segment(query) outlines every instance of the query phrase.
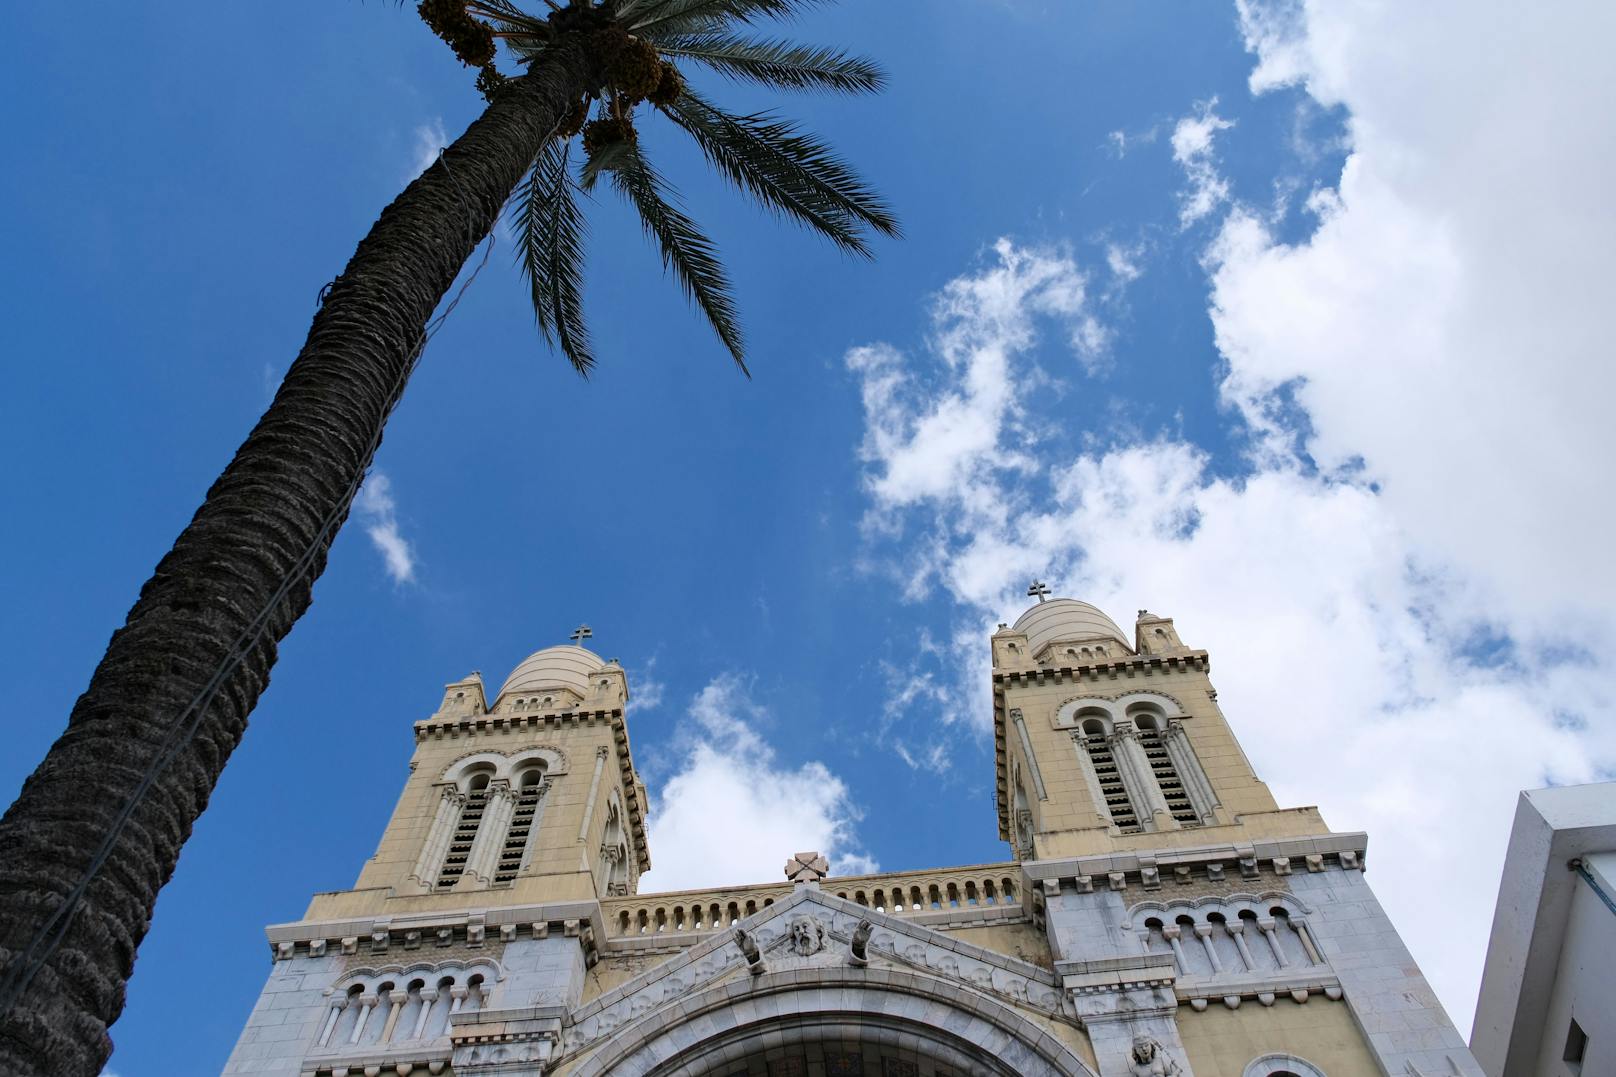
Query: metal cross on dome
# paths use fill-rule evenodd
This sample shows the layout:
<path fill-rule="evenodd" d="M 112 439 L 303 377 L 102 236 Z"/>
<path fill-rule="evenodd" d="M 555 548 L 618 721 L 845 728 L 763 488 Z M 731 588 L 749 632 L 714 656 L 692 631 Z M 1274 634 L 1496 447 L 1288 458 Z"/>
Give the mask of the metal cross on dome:
<path fill-rule="evenodd" d="M 1027 594 L 1029 597 L 1036 596 L 1039 603 L 1046 601 L 1046 597 L 1050 594 L 1050 589 L 1042 580 L 1034 580 L 1028 589 Z"/>
<path fill-rule="evenodd" d="M 593 634 L 592 629 L 586 624 L 582 624 L 572 632 L 570 638 L 576 645 L 582 646 L 584 640 L 592 638 Z"/>

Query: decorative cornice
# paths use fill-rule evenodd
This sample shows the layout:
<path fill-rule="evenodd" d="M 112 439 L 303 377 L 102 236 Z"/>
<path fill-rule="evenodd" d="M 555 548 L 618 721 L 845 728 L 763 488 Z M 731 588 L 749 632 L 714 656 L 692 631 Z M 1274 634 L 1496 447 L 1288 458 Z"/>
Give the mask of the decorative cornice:
<path fill-rule="evenodd" d="M 1332 1001 L 1340 1000 L 1344 993 L 1338 977 L 1323 968 L 1312 966 L 1307 968 L 1282 970 L 1268 974 L 1254 973 L 1178 979 L 1173 987 L 1178 1001 L 1189 1004 L 1197 1013 L 1206 1010 L 1210 1001 L 1220 1001 L 1226 1008 L 1237 1009 L 1243 1000 L 1254 999 L 1264 1006 L 1273 1006 L 1278 999 L 1287 995 L 1297 1004 L 1305 1004 L 1312 995 L 1319 994 Z"/>
<path fill-rule="evenodd" d="M 578 939 L 590 966 L 599 959 L 599 943 L 606 935 L 598 901 L 576 901 L 541 904 L 515 905 L 418 914 L 285 923 L 267 926 L 266 934 L 274 961 L 324 956 L 330 949 L 348 956 L 362 954 L 374 957 L 398 951 L 424 950 L 460 944 L 476 949 L 491 940 L 510 942 L 522 938 L 544 939 L 553 934 Z"/>
<path fill-rule="evenodd" d="M 1151 851 L 1115 852 L 1054 860 L 1024 862 L 1022 868 L 1029 881 L 1035 918 L 1042 920 L 1047 899 L 1068 888 L 1084 894 L 1100 890 L 1124 891 L 1132 886 L 1154 891 L 1173 884 L 1187 884 L 1202 879 L 1217 883 L 1236 874 L 1249 881 L 1268 875 L 1283 877 L 1298 871 L 1314 873 L 1330 870 L 1363 870 L 1368 836 L 1360 832 L 1305 837 L 1254 841 L 1249 844 L 1231 844 Z"/>
<path fill-rule="evenodd" d="M 465 735 L 518 732 L 525 730 L 553 729 L 604 723 L 621 719 L 622 709 L 606 710 L 572 710 L 550 713 L 499 714 L 495 713 L 440 717 L 436 716 L 416 722 L 414 726 L 416 740 L 449 739 Z"/>

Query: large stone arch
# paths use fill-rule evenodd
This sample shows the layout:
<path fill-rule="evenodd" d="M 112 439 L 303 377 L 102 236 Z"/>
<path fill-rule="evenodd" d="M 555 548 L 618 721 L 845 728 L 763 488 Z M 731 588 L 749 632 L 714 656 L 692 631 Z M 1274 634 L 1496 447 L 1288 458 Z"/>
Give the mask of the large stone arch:
<path fill-rule="evenodd" d="M 948 1072 L 996 1077 L 1095 1077 L 1093 1069 L 1067 1045 L 1008 1005 L 956 983 L 905 969 L 885 968 L 813 967 L 746 977 L 694 992 L 616 1031 L 609 1042 L 565 1072 L 570 1077 L 693 1077 L 740 1072 L 736 1067 L 754 1052 L 829 1044 L 875 1050 L 906 1061 L 943 1066 Z"/>

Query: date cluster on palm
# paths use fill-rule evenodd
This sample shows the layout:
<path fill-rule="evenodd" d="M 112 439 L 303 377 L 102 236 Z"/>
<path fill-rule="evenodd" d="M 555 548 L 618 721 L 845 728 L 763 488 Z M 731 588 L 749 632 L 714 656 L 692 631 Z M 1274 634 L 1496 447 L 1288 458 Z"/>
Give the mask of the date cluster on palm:
<path fill-rule="evenodd" d="M 421 0 L 417 10 L 422 19 L 433 32 L 448 44 L 458 58 L 468 66 L 485 69 L 492 64 L 496 53 L 493 28 L 487 23 L 475 18 L 468 13 L 464 0 Z"/>
<path fill-rule="evenodd" d="M 637 134 L 629 117 L 609 113 L 586 124 L 583 128 L 583 144 L 586 154 L 593 157 L 609 146 L 622 142 L 636 142 Z"/>
<path fill-rule="evenodd" d="M 654 46 L 617 26 L 606 26 L 590 34 L 590 46 L 612 86 L 627 100 L 635 102 L 644 100 L 656 90 L 662 76 L 660 56 Z"/>

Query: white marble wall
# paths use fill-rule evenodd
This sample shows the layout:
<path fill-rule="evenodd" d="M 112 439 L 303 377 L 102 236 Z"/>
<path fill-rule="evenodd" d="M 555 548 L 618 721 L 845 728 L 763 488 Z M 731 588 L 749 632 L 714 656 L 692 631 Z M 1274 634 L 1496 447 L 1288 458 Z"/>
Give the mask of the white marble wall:
<path fill-rule="evenodd" d="M 302 1059 L 316 1039 L 331 1004 L 325 991 L 337 981 L 341 966 L 341 956 L 329 952 L 321 957 L 301 956 L 273 963 L 265 988 L 222 1072 L 227 1075 L 246 1074 L 297 1076 Z"/>
<path fill-rule="evenodd" d="M 1328 870 L 1295 874 L 1289 878 L 1290 890 L 1309 907 L 1308 924 L 1323 956 L 1341 982 L 1347 1004 L 1380 1064 L 1391 1074 L 1415 1073 L 1437 1077 L 1484 1077 L 1459 1032 L 1454 1028 L 1397 932 L 1367 884 L 1361 870 Z"/>
<path fill-rule="evenodd" d="M 531 1006 L 576 1006 L 581 996 L 585 972 L 583 950 L 576 937 L 552 936 L 544 939 L 523 939 L 507 944 L 500 958 L 505 974 L 500 993 L 490 1005 L 505 1008 Z"/>

